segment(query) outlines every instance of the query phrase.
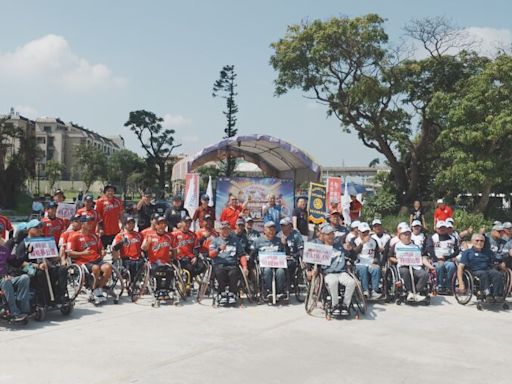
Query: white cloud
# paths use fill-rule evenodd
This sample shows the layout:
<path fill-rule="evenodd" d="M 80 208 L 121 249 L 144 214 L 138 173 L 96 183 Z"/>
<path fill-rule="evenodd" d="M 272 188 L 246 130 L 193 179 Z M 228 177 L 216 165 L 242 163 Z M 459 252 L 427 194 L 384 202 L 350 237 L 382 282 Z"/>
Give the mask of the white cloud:
<path fill-rule="evenodd" d="M 163 120 L 164 120 L 162 124 L 165 128 L 174 128 L 180 126 L 186 126 L 191 124 L 192 120 L 181 115 L 173 115 L 168 113 L 164 115 Z"/>
<path fill-rule="evenodd" d="M 22 105 L 15 105 L 14 110 L 23 116 L 31 119 L 35 119 L 35 118 L 39 117 L 39 112 L 34 108 L 30 106 Z"/>
<path fill-rule="evenodd" d="M 45 83 L 54 86 L 59 86 L 64 89 L 74 91 L 84 91 L 116 87 L 124 85 L 127 80 L 113 75 L 111 70 L 105 65 L 100 63 L 94 64 L 76 54 L 64 37 L 50 34 L 34 40 L 10 52 L 0 52 L 0 80 L 6 81 Z"/>
<path fill-rule="evenodd" d="M 508 29 L 499 29 L 487 27 L 470 27 L 462 30 L 468 35 L 469 39 L 475 41 L 475 50 L 485 56 L 492 56 L 496 55 L 497 51 L 501 49 L 510 49 L 512 45 L 512 31 Z"/>

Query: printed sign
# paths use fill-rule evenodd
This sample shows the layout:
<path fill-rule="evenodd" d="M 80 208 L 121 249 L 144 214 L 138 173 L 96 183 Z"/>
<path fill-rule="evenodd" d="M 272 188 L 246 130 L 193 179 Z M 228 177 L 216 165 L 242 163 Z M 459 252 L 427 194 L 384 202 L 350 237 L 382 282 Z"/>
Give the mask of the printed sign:
<path fill-rule="evenodd" d="M 329 245 L 306 242 L 304 245 L 303 260 L 305 263 L 322 265 L 329 266 L 331 263 L 331 258 L 333 250 L 333 247 Z"/>
<path fill-rule="evenodd" d="M 282 252 L 262 252 L 258 254 L 259 259 L 259 263 L 261 268 L 287 268 L 286 254 Z"/>
<path fill-rule="evenodd" d="M 56 245 L 54 237 L 39 237 L 37 238 L 26 238 L 25 241 L 26 244 L 31 246 L 33 250 L 29 255 L 29 259 L 34 259 L 51 258 L 58 257 L 59 253 Z"/>
<path fill-rule="evenodd" d="M 409 246 L 400 246 L 395 248 L 396 257 L 400 266 L 420 266 L 423 264 L 422 261 L 421 249 L 414 245 Z"/>
<path fill-rule="evenodd" d="M 67 203 L 59 203 L 57 208 L 56 215 L 59 218 L 69 220 L 75 214 L 76 210 L 76 206 L 75 204 Z"/>
<path fill-rule="evenodd" d="M 326 181 L 327 195 L 327 206 L 329 211 L 333 211 L 334 206 L 336 210 L 341 211 L 342 180 L 340 177 L 328 177 Z"/>
<path fill-rule="evenodd" d="M 308 198 L 308 203 L 309 221 L 315 224 L 320 224 L 325 222 L 326 206 L 326 186 L 322 184 L 310 183 L 309 193 Z"/>

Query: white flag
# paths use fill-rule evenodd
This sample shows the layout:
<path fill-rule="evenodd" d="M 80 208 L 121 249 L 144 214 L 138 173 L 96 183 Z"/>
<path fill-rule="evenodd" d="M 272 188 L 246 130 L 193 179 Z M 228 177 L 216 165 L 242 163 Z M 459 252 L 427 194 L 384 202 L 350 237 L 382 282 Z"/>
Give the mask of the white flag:
<path fill-rule="evenodd" d="M 213 207 L 214 205 L 213 197 L 213 193 L 212 180 L 210 175 L 209 178 L 208 185 L 207 187 L 206 194 L 209 198 L 209 201 L 208 206 Z"/>
<path fill-rule="evenodd" d="M 349 177 L 345 178 L 345 182 L 344 191 L 342 199 L 342 212 L 345 226 L 350 225 L 351 221 L 350 216 L 350 196 L 348 190 L 348 178 Z"/>

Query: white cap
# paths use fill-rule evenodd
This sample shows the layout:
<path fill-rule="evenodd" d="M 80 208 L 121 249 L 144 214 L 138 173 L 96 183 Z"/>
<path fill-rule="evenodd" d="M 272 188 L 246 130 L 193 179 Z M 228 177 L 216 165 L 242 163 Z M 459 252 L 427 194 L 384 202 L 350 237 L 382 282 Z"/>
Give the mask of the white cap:
<path fill-rule="evenodd" d="M 443 204 L 444 202 L 444 201 L 442 198 L 437 200 L 437 204 Z"/>
<path fill-rule="evenodd" d="M 500 225 L 502 225 L 502 222 L 500 221 L 494 221 L 493 224 L 493 226 Z"/>
<path fill-rule="evenodd" d="M 403 233 L 411 230 L 409 226 L 406 222 L 402 222 L 398 224 L 397 229 L 398 233 Z"/>
<path fill-rule="evenodd" d="M 382 223 L 380 219 L 374 219 L 372 222 L 372 226 L 377 225 L 382 225 Z"/>
<path fill-rule="evenodd" d="M 356 220 L 357 221 L 353 221 L 350 226 L 351 226 L 352 229 L 357 228 L 358 228 L 358 227 L 360 223 L 360 221 Z"/>
<path fill-rule="evenodd" d="M 504 228 L 503 225 L 494 225 L 492 228 L 493 231 L 503 231 Z"/>
<path fill-rule="evenodd" d="M 358 226 L 358 230 L 361 232 L 370 231 L 370 226 L 365 222 L 361 222 Z"/>
<path fill-rule="evenodd" d="M 446 222 L 442 220 L 439 220 L 436 224 L 436 228 L 447 227 Z"/>
<path fill-rule="evenodd" d="M 450 217 L 445 220 L 446 223 L 450 223 L 454 224 L 454 222 L 455 222 L 453 218 Z"/>
<path fill-rule="evenodd" d="M 444 222 L 446 223 L 446 227 L 448 228 L 452 228 L 454 227 L 452 222 L 448 221 Z"/>
<path fill-rule="evenodd" d="M 336 231 L 334 229 L 331 225 L 328 224 L 324 226 L 320 230 L 322 234 L 328 234 Z"/>
<path fill-rule="evenodd" d="M 284 218 L 280 220 L 280 225 L 288 225 L 292 224 L 292 220 L 288 217 L 284 217 Z"/>
<path fill-rule="evenodd" d="M 512 223 L 510 222 L 504 222 L 503 224 L 503 228 L 506 229 L 512 229 Z"/>
<path fill-rule="evenodd" d="M 418 226 L 422 226 L 422 225 L 421 221 L 417 220 L 414 220 L 411 225 L 412 225 L 412 227 Z"/>

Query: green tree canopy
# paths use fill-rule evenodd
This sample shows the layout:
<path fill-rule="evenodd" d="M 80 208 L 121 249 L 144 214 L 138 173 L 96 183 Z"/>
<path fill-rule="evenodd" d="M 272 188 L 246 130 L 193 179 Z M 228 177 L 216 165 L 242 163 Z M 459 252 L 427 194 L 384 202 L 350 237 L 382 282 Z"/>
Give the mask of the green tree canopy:
<path fill-rule="evenodd" d="M 145 166 L 144 161 L 135 153 L 125 149 L 113 153 L 109 160 L 108 177 L 110 181 L 118 183 L 122 189 L 124 196 L 128 191 L 128 179 L 132 174 L 142 172 Z"/>
<path fill-rule="evenodd" d="M 56 161 L 52 160 L 51 160 L 46 163 L 45 168 L 45 173 L 48 180 L 48 186 L 51 192 L 52 190 L 53 192 L 53 188 L 56 182 L 56 181 L 60 179 L 65 168 L 64 165 Z"/>
<path fill-rule="evenodd" d="M 108 166 L 107 158 L 104 152 L 90 145 L 81 145 L 76 148 L 75 153 L 77 161 L 76 164 L 76 171 L 80 180 L 82 180 L 85 184 L 86 188 L 85 192 L 88 192 L 92 184 L 96 181 L 105 181 L 108 177 Z"/>

